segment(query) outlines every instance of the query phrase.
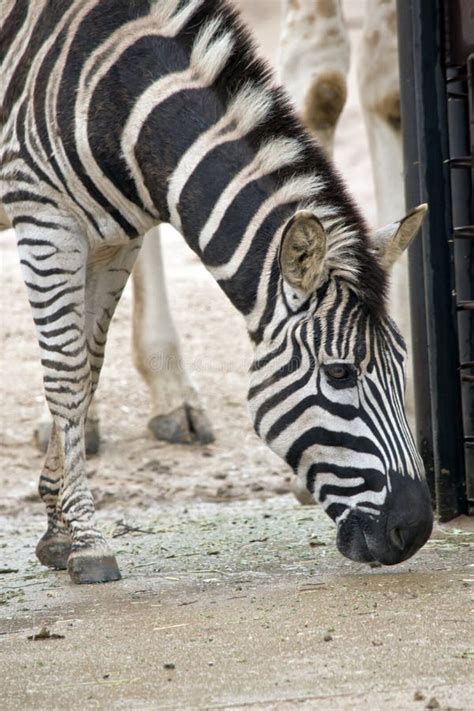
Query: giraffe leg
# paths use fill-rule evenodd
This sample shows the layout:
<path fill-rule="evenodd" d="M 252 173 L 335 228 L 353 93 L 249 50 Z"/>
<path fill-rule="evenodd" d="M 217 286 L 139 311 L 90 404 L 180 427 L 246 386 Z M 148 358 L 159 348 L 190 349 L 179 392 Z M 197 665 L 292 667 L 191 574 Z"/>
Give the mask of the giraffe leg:
<path fill-rule="evenodd" d="M 330 156 L 332 155 L 335 129 L 346 100 L 347 92 L 346 77 L 349 69 L 350 49 L 349 41 L 342 14 L 340 0 L 282 0 L 282 26 L 279 63 L 281 81 L 288 90 L 300 115 L 307 126 L 315 135 Z"/>
<path fill-rule="evenodd" d="M 195 440 L 206 445 L 214 440 L 211 426 L 197 393 L 183 365 L 178 337 L 171 315 L 165 284 L 159 229 L 155 229 L 147 235 L 133 273 L 134 299 L 133 340 L 135 365 L 149 387 L 152 399 L 152 416 L 148 425 L 155 438 L 175 443 L 189 443 Z"/>
<path fill-rule="evenodd" d="M 403 158 L 401 129 L 396 0 L 366 0 L 365 18 L 358 63 L 358 75 L 359 91 L 369 144 L 374 179 L 378 222 L 383 225 L 399 219 L 405 212 L 403 177 Z M 406 254 L 393 266 L 390 295 L 390 310 L 407 342 L 408 352 L 411 357 L 411 333 L 408 291 L 408 266 Z M 409 419 L 413 422 L 414 414 L 413 376 L 410 357 L 407 372 L 407 389 L 406 406 Z"/>

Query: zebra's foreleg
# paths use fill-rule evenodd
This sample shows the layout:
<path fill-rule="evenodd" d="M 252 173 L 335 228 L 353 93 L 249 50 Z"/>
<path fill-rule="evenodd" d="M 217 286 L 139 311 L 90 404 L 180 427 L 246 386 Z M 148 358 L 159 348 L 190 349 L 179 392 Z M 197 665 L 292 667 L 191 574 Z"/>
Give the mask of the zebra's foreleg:
<path fill-rule="evenodd" d="M 85 296 L 86 304 L 86 330 L 89 360 L 91 368 L 91 394 L 93 398 L 97 387 L 105 354 L 105 348 L 109 326 L 117 305 L 133 268 L 142 244 L 142 239 L 137 238 L 127 245 L 105 247 L 97 251 L 89 260 L 88 264 Z"/>
<path fill-rule="evenodd" d="M 134 299 L 133 330 L 133 348 L 135 365 L 149 387 L 152 400 L 152 415 L 148 425 L 155 438 L 175 443 L 189 443 L 195 440 L 206 445 L 214 440 L 212 428 L 196 390 L 192 383 L 184 366 L 178 337 L 171 314 L 166 289 L 161 249 L 159 227 L 147 234 L 133 273 Z"/>
<path fill-rule="evenodd" d="M 22 269 L 37 330 L 42 359 L 46 398 L 54 423 L 54 435 L 41 480 L 41 494 L 48 508 L 48 530 L 37 549 L 41 561 L 61 568 L 67 553 L 67 536 L 57 522 L 62 521 L 69 533 L 72 546 L 66 563 L 73 582 L 102 582 L 118 579 L 120 575 L 116 562 L 96 524 L 93 500 L 86 477 L 85 464 L 84 425 L 93 389 L 92 369 L 88 351 L 86 320 L 86 281 L 88 246 L 80 231 L 63 218 L 41 220 L 39 216 L 34 219 L 35 230 L 27 219 L 17 225 L 18 244 Z"/>
<path fill-rule="evenodd" d="M 98 384 L 105 353 L 106 340 L 110 323 L 131 271 L 142 241 L 138 239 L 129 245 L 117 247 L 105 247 L 92 255 L 88 262 L 85 290 L 85 333 L 88 361 L 90 369 L 90 399 L 93 397 Z M 58 506 L 71 531 L 72 539 L 71 553 L 68 560 L 68 569 L 73 581 L 79 583 L 103 582 L 120 579 L 120 573 L 114 557 L 100 533 L 88 526 L 88 517 L 83 523 L 82 516 L 83 510 L 75 511 L 65 486 L 60 493 Z M 88 487 L 81 492 L 82 503 L 87 504 Z M 91 521 L 93 514 L 93 504 L 90 496 L 91 509 L 87 512 Z"/>

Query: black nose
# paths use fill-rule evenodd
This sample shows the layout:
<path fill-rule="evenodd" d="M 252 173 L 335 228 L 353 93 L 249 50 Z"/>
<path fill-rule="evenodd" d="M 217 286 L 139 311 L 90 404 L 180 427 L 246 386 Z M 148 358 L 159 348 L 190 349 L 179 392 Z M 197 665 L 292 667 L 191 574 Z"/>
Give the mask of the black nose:
<path fill-rule="evenodd" d="M 337 545 L 341 553 L 350 559 L 362 562 L 376 561 L 386 565 L 394 565 L 411 557 L 427 542 L 432 530 L 433 516 L 428 488 L 425 482 L 398 475 L 396 484 L 392 483 L 392 489 L 383 507 L 372 514 L 368 510 L 352 509 L 338 527 Z"/>
<path fill-rule="evenodd" d="M 389 531 L 389 537 L 390 541 L 395 549 L 404 550 L 406 546 L 406 542 L 408 538 L 408 531 L 399 527 L 395 527 Z"/>

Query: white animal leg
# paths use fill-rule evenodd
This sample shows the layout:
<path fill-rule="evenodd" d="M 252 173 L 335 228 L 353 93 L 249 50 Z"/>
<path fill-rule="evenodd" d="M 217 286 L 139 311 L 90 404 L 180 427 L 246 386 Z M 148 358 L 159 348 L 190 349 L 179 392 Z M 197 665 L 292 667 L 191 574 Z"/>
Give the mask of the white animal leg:
<path fill-rule="evenodd" d="M 307 127 L 314 133 L 329 155 L 332 155 L 335 128 L 347 97 L 347 88 L 346 77 L 349 69 L 350 49 L 348 35 L 343 19 L 340 0 L 282 0 L 282 24 L 279 65 L 281 82 L 288 90 L 299 113 Z"/>
<path fill-rule="evenodd" d="M 360 99 L 363 110 L 373 167 L 378 217 L 380 224 L 387 224 L 403 216 L 405 207 L 404 202 L 402 177 L 403 169 L 401 131 L 396 0 L 366 0 L 366 9 L 362 39 L 358 60 L 358 78 Z"/>
<path fill-rule="evenodd" d="M 134 360 L 136 367 L 149 387 L 152 400 L 152 415 L 148 426 L 156 438 L 176 443 L 187 443 L 197 440 L 204 444 L 214 441 L 212 429 L 196 391 L 184 367 L 177 334 L 170 311 L 165 282 L 159 228 L 155 228 L 145 237 L 144 244 L 133 273 L 134 301 L 133 332 Z"/>
<path fill-rule="evenodd" d="M 359 90 L 369 143 L 375 187 L 378 221 L 382 225 L 395 221 L 405 214 L 403 179 L 403 160 L 400 113 L 400 100 L 396 0 L 367 0 L 362 40 L 358 63 Z M 406 340 L 409 354 L 406 408 L 409 419 L 414 420 L 413 376 L 411 361 L 411 333 L 409 303 L 407 258 L 406 253 L 395 265 L 392 273 L 390 297 L 391 312 Z"/>

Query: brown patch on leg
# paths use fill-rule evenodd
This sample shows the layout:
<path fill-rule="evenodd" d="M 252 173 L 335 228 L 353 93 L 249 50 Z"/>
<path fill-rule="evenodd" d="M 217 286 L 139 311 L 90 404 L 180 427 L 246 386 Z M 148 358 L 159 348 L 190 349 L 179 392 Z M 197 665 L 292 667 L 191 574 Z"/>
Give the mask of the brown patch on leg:
<path fill-rule="evenodd" d="M 318 0 L 317 7 L 316 11 L 319 16 L 324 17 L 332 17 L 337 14 L 338 6 L 337 0 Z"/>
<path fill-rule="evenodd" d="M 391 126 L 393 130 L 397 131 L 401 130 L 400 96 L 398 91 L 395 91 L 385 97 L 376 107 L 376 112 Z"/>
<path fill-rule="evenodd" d="M 310 130 L 317 132 L 334 128 L 343 109 L 347 96 L 347 92 L 346 81 L 343 75 L 338 72 L 328 72 L 317 77 L 311 86 L 306 96 L 303 112 L 303 120 Z"/>
<path fill-rule="evenodd" d="M 367 45 L 371 50 L 374 50 L 378 45 L 380 41 L 380 34 L 379 30 L 375 29 L 371 32 L 366 33 L 365 38 L 364 38 Z"/>
<path fill-rule="evenodd" d="M 398 31 L 397 14 L 396 8 L 394 8 L 394 10 L 388 15 L 387 20 L 387 25 L 389 30 L 392 34 L 396 35 Z"/>

